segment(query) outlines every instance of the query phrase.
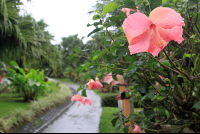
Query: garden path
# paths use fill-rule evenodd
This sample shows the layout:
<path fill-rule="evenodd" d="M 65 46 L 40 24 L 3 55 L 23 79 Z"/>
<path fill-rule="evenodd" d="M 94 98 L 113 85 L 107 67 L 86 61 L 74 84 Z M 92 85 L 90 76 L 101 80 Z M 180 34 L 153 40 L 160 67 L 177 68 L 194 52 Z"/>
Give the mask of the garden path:
<path fill-rule="evenodd" d="M 100 117 L 102 113 L 101 100 L 101 99 L 95 92 L 87 90 L 86 92 L 88 97 L 86 97 L 92 101 L 92 105 L 90 106 L 86 104 L 86 105 L 81 104 L 77 109 L 77 104 L 78 106 L 79 102 L 75 102 L 67 111 L 56 120 L 52 123 L 54 124 L 48 126 L 42 133 L 99 133 L 99 129 Z M 74 84 L 68 83 L 63 83 L 66 84 L 68 86 L 77 90 L 79 86 Z M 78 94 L 80 95 L 80 91 Z"/>

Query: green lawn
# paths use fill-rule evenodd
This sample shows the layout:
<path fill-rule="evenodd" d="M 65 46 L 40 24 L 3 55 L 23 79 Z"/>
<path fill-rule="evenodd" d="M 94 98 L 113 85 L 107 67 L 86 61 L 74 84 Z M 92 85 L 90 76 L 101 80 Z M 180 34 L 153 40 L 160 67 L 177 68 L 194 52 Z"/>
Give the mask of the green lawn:
<path fill-rule="evenodd" d="M 23 102 L 22 103 L 23 99 L 20 95 L 21 94 L 6 93 L 4 93 L 0 95 L 0 118 L 4 118 L 8 116 L 13 112 L 18 109 L 20 108 L 23 109 L 28 109 L 30 105 L 30 103 L 28 102 Z M 39 96 L 38 99 L 45 97 L 43 96 Z"/>
<path fill-rule="evenodd" d="M 119 90 L 117 93 L 104 93 L 99 91 L 99 89 L 94 89 L 96 90 L 92 90 L 97 94 L 101 97 L 101 98 L 107 95 L 110 95 L 113 94 L 111 95 L 115 94 L 117 97 L 119 94 Z"/>

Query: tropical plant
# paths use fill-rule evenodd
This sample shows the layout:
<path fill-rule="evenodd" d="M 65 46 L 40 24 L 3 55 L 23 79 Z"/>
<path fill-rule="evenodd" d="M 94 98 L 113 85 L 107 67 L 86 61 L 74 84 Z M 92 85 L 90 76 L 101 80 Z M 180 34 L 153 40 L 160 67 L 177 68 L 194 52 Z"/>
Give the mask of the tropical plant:
<path fill-rule="evenodd" d="M 97 8 L 93 11 L 94 15 L 93 18 L 96 22 L 87 25 L 92 25 L 96 27 L 88 36 L 93 34 L 99 32 L 104 40 L 101 40 L 99 45 L 104 46 L 102 51 L 96 50 L 90 58 L 80 67 L 79 71 L 81 72 L 88 69 L 88 72 L 85 77 L 85 81 L 88 81 L 89 77 L 95 80 L 95 77 L 102 78 L 109 73 L 112 72 L 112 76 L 116 79 L 116 75 L 120 74 L 127 78 L 130 91 L 126 93 L 133 95 L 129 100 L 131 103 L 140 102 L 145 110 L 138 115 L 131 115 L 122 119 L 127 123 L 131 117 L 138 118 L 144 116 L 144 120 L 139 124 L 132 122 L 138 125 L 147 132 L 162 132 L 166 130 L 161 127 L 163 126 L 170 125 L 169 130 L 173 132 L 182 132 L 185 128 L 190 129 L 195 132 L 200 132 L 200 93 L 199 91 L 200 87 L 199 83 L 200 79 L 199 65 L 200 61 L 199 55 L 200 31 L 199 22 L 200 24 L 199 7 L 200 4 L 198 0 L 186 0 L 188 1 L 179 0 L 106 0 L 106 5 L 103 0 L 100 3 L 104 8 Z M 166 115 L 165 110 L 169 112 L 169 116 L 160 121 L 156 120 L 155 108 L 157 108 L 164 118 Z M 86 87 L 81 86 L 79 90 L 83 89 L 82 96 L 86 96 L 85 91 Z M 125 132 L 128 132 L 129 127 L 124 125 Z M 115 125 L 118 117 L 111 122 Z M 174 13 L 174 19 L 169 17 Z M 169 32 L 163 32 L 168 28 Z M 118 128 L 123 125 L 119 123 Z M 111 39 L 109 41 L 105 40 L 107 38 Z M 131 11 L 129 8 L 136 9 Z M 102 61 L 98 60 L 103 57 Z M 174 26 L 175 23 L 179 25 Z M 144 43 L 143 41 L 150 41 Z M 151 47 L 151 49 L 146 49 Z"/>
<path fill-rule="evenodd" d="M 11 87 L 12 85 L 15 89 L 15 92 L 17 92 L 21 93 L 24 99 L 24 101 L 30 101 L 37 100 L 37 98 L 39 95 L 43 95 L 46 93 L 50 93 L 54 91 L 56 91 L 56 85 L 54 85 L 51 81 L 45 82 L 44 80 L 45 76 L 44 75 L 44 71 L 38 72 L 40 70 L 37 70 L 31 69 L 29 73 L 25 74 L 24 70 L 18 66 L 16 62 L 12 61 L 11 60 L 11 65 L 17 70 L 20 72 L 18 73 L 14 70 L 10 68 L 8 68 L 9 73 L 8 78 L 11 82 Z"/>

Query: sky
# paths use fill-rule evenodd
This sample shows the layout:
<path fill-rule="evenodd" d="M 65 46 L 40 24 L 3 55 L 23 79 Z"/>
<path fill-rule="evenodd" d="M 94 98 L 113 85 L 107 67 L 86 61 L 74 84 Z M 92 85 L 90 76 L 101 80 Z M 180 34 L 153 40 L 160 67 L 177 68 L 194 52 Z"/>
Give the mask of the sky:
<path fill-rule="evenodd" d="M 35 18 L 37 22 L 38 21 L 44 18 L 45 24 L 46 22 L 49 26 L 47 29 L 51 34 L 55 36 L 55 41 L 52 41 L 53 44 L 57 44 L 61 43 L 61 38 L 64 37 L 68 37 L 69 35 L 73 35 L 78 34 L 79 39 L 80 38 L 85 37 L 83 40 L 84 44 L 85 43 L 92 37 L 87 38 L 87 35 L 94 29 L 96 28 L 92 27 L 87 27 L 88 22 L 89 23 L 95 23 L 92 19 L 93 15 L 88 15 L 87 13 L 91 7 L 95 5 L 96 4 L 96 0 L 32 0 L 32 2 L 27 4 L 26 0 L 22 0 L 26 6 L 22 7 L 26 9 L 28 13 L 32 14 L 33 18 Z M 23 12 L 19 13 L 23 15 Z"/>

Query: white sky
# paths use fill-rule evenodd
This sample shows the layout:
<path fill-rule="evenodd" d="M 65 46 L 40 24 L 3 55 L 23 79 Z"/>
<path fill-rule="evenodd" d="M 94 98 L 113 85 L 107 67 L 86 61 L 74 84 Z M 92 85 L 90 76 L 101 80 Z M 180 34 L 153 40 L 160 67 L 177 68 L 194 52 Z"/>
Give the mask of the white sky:
<path fill-rule="evenodd" d="M 96 0 L 32 0 L 31 4 L 27 4 L 25 0 L 23 0 L 25 4 L 25 7 L 29 14 L 30 12 L 34 18 L 38 21 L 43 18 L 46 24 L 47 23 L 49 26 L 47 30 L 52 34 L 55 36 L 55 41 L 52 41 L 53 45 L 61 42 L 61 38 L 63 37 L 67 37 L 70 35 L 78 34 L 79 36 L 78 37 L 80 38 L 84 36 L 83 42 L 85 43 L 92 38 L 87 38 L 87 35 L 94 29 L 96 28 L 92 27 L 87 27 L 88 22 L 89 23 L 95 23 L 92 19 L 93 15 L 88 15 L 87 13 L 92 6 L 96 4 Z"/>

